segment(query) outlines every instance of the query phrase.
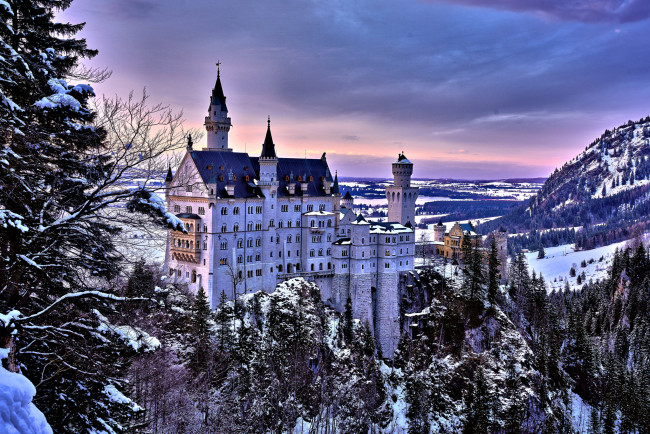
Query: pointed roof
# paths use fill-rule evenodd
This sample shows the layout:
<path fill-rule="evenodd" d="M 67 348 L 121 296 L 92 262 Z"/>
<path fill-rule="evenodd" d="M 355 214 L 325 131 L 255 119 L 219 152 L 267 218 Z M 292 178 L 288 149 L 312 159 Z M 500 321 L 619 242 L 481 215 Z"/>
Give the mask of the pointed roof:
<path fill-rule="evenodd" d="M 212 92 L 211 103 L 213 105 L 221 105 L 221 111 L 227 112 L 228 110 L 226 104 L 226 98 L 223 91 L 220 79 L 220 71 L 218 67 L 218 73 L 216 82 Z"/>
<path fill-rule="evenodd" d="M 352 200 L 353 199 L 349 191 L 347 191 L 343 198 L 344 199 Z"/>
<path fill-rule="evenodd" d="M 398 154 L 398 158 L 396 162 L 392 164 L 398 164 L 396 163 L 403 164 L 414 164 L 408 160 L 402 150 L 402 153 Z"/>
<path fill-rule="evenodd" d="M 340 194 L 339 186 L 338 181 L 338 174 L 336 171 L 335 175 L 334 182 L 332 190 L 332 194 L 336 194 L 336 195 Z"/>
<path fill-rule="evenodd" d="M 172 170 L 170 165 L 168 165 L 168 169 L 167 174 L 165 180 L 166 183 L 172 182 L 173 178 Z"/>
<path fill-rule="evenodd" d="M 266 135 L 263 145 L 262 154 L 261 152 L 260 158 L 273 159 L 278 159 L 275 151 L 275 146 L 272 137 L 270 127 L 270 116 L 269 116 Z"/>

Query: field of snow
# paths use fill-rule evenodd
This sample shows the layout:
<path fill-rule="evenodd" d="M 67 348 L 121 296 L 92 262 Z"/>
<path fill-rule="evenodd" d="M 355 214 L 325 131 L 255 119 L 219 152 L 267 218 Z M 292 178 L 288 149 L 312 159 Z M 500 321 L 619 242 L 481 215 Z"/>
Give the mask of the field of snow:
<path fill-rule="evenodd" d="M 584 271 L 587 283 L 590 279 L 596 280 L 605 278 L 612 261 L 613 254 L 617 248 L 622 250 L 628 241 L 620 242 L 590 250 L 574 251 L 574 244 L 545 248 L 546 257 L 542 259 L 537 259 L 538 251 L 525 253 L 531 273 L 534 269 L 537 274 L 542 274 L 547 284 L 549 291 L 556 289 L 563 289 L 567 280 L 572 289 L 579 289 L 582 285 L 577 285 L 577 277 Z M 570 277 L 570 270 L 573 266 L 576 271 L 576 277 Z M 587 266 L 583 268 L 580 264 L 583 260 L 587 262 Z"/>

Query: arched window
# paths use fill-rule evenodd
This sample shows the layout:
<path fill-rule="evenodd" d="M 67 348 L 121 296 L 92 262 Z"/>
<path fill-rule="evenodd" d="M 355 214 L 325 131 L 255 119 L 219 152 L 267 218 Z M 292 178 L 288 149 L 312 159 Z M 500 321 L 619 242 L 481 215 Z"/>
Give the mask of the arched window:
<path fill-rule="evenodd" d="M 331 227 L 332 225 L 331 219 L 328 219 L 327 223 L 327 227 Z"/>
<path fill-rule="evenodd" d="M 315 252 L 312 248 L 310 251 L 310 257 L 314 257 L 315 253 Z"/>
<path fill-rule="evenodd" d="M 310 228 L 311 227 L 315 227 L 315 220 L 311 220 Z"/>
<path fill-rule="evenodd" d="M 328 267 L 327 265 L 328 270 L 330 270 L 332 265 L 332 264 L 328 262 Z"/>
<path fill-rule="evenodd" d="M 321 262 L 319 265 L 319 270 L 323 270 L 323 265 Z"/>
<path fill-rule="evenodd" d="M 221 232 L 223 233 L 227 232 L 227 228 L 226 224 L 223 224 L 221 228 Z"/>
<path fill-rule="evenodd" d="M 239 230 L 239 225 L 236 223 L 233 228 L 234 233 L 235 232 L 238 232 Z"/>
<path fill-rule="evenodd" d="M 399 203 L 400 199 L 400 194 L 398 191 L 397 196 L 397 200 Z"/>
<path fill-rule="evenodd" d="M 323 256 L 323 249 L 319 249 L 318 252 L 318 256 Z"/>
<path fill-rule="evenodd" d="M 311 271 L 314 271 L 315 270 L 314 265 L 315 264 L 311 264 Z"/>
<path fill-rule="evenodd" d="M 279 272 L 283 272 L 283 265 L 281 264 L 279 265 L 278 266 L 278 270 Z"/>
<path fill-rule="evenodd" d="M 192 273 L 192 277 L 191 279 L 192 283 L 196 283 L 197 279 L 197 277 L 196 270 L 193 270 Z"/>

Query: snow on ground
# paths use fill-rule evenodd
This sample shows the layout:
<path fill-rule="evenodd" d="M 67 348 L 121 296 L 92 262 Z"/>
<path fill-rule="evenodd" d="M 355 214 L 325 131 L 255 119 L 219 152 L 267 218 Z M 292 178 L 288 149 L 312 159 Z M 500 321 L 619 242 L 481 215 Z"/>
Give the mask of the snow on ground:
<path fill-rule="evenodd" d="M 0 366 L 0 432 L 4 434 L 26 434 L 53 433 L 43 414 L 32 402 L 36 392 L 34 385 L 25 377 L 20 374 L 11 372 Z"/>
<path fill-rule="evenodd" d="M 615 250 L 625 248 L 627 240 L 590 250 L 574 251 L 574 245 L 570 244 L 546 248 L 545 252 L 546 256 L 542 259 L 537 259 L 538 251 L 525 253 L 530 272 L 534 271 L 543 275 L 549 290 L 564 288 L 566 282 L 568 281 L 571 288 L 578 289 L 583 285 L 577 285 L 577 277 L 584 271 L 587 283 L 590 279 L 596 280 L 604 278 L 611 264 Z M 576 269 L 576 277 L 570 277 L 570 270 L 572 266 Z M 583 268 L 580 264 L 583 260 L 587 262 L 587 266 Z M 599 261 L 602 256 L 603 260 Z"/>

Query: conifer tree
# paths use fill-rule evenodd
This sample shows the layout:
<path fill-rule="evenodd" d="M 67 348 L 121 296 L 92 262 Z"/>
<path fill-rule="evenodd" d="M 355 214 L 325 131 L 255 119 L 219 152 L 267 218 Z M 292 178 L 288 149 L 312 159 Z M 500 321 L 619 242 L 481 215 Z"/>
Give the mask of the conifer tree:
<path fill-rule="evenodd" d="M 545 258 L 545 251 L 543 245 L 540 244 L 540 247 L 538 252 L 537 259 L 541 259 Z"/>
<path fill-rule="evenodd" d="M 201 286 L 197 293 L 193 304 L 192 313 L 191 348 L 188 352 L 188 360 L 190 368 L 197 372 L 204 370 L 209 359 L 212 347 L 212 342 L 210 323 L 212 314 L 207 299 L 205 292 Z"/>
<path fill-rule="evenodd" d="M 352 303 L 351 298 L 348 296 L 346 303 L 345 308 L 343 319 L 343 328 L 342 326 L 344 340 L 348 344 L 352 342 L 353 330 L 353 324 Z"/>
<path fill-rule="evenodd" d="M 498 291 L 500 275 L 499 270 L 500 261 L 498 257 L 498 253 L 495 239 L 493 237 L 490 246 L 490 252 L 488 260 L 488 298 L 493 305 L 496 301 L 496 297 Z"/>

